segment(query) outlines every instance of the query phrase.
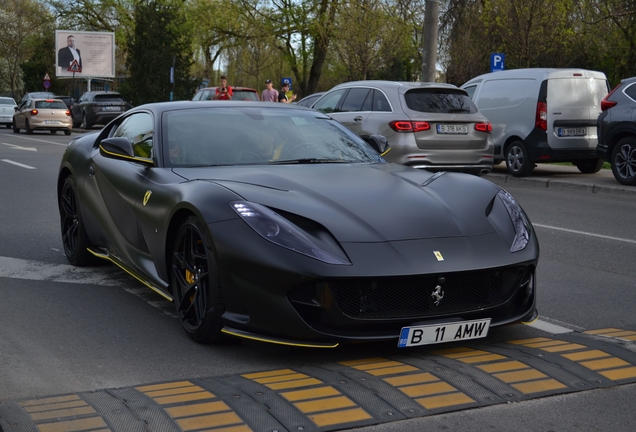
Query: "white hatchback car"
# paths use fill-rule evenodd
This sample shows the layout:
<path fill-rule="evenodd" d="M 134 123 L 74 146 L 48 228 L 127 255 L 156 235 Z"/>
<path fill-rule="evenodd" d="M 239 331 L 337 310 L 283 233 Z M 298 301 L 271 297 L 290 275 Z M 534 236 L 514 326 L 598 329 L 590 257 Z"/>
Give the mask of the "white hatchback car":
<path fill-rule="evenodd" d="M 73 125 L 72 122 L 71 112 L 62 100 L 56 99 L 28 99 L 15 108 L 15 113 L 13 116 L 13 133 L 19 133 L 21 129 L 25 129 L 27 134 L 32 134 L 34 130 L 48 130 L 52 133 L 62 130 L 67 135 L 71 135 Z"/>
<path fill-rule="evenodd" d="M 14 99 L 10 97 L 0 97 L 0 124 L 5 125 L 6 129 L 12 127 L 13 115 L 15 112 L 15 108 L 17 105 Z"/>

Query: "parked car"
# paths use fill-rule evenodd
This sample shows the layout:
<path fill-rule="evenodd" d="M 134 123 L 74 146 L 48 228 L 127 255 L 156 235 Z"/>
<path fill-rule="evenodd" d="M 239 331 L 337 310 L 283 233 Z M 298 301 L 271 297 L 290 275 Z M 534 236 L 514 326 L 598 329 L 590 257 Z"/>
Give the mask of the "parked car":
<path fill-rule="evenodd" d="M 305 106 L 311 108 L 313 105 L 325 92 L 318 92 L 309 95 L 303 98 L 295 104 L 302 106 Z"/>
<path fill-rule="evenodd" d="M 28 99 L 21 103 L 15 110 L 12 121 L 13 133 L 19 133 L 21 129 L 25 129 L 27 134 L 31 134 L 36 130 L 49 130 L 52 134 L 62 130 L 66 135 L 70 135 L 72 130 L 72 121 L 70 112 L 62 100 L 56 99 L 38 99 Z"/>
<path fill-rule="evenodd" d="M 257 101 L 261 100 L 259 94 L 257 90 L 252 88 L 238 86 L 238 87 L 231 86 L 233 94 L 232 100 Z M 194 101 L 213 100 L 216 93 L 217 87 L 207 87 L 201 89 L 196 93 L 192 99 Z"/>
<path fill-rule="evenodd" d="M 118 92 L 108 91 L 90 91 L 84 93 L 73 106 L 72 111 L 73 123 L 74 127 L 81 127 L 84 129 L 90 129 L 96 124 L 104 125 L 132 107 Z"/>
<path fill-rule="evenodd" d="M 70 96 L 58 96 L 60 95 L 54 97 L 57 99 L 59 99 L 63 101 L 69 110 L 72 110 L 72 108 L 75 102 L 74 98 Z"/>
<path fill-rule="evenodd" d="M 596 120 L 601 111 L 600 104 L 609 91 L 605 73 L 581 69 L 557 69 L 529 68 L 507 70 L 481 75 L 470 80 L 461 86 L 472 97 L 480 111 L 493 125 L 494 157 L 496 163 L 505 161 L 509 173 L 516 177 L 524 177 L 531 173 L 537 162 L 571 162 L 583 173 L 596 173 L 603 167 L 603 161 L 596 155 L 597 135 Z"/>
<path fill-rule="evenodd" d="M 68 145 L 60 163 L 57 188 L 62 244 L 71 265 L 87 265 L 95 257 L 113 262 L 174 304 L 178 319 L 189 338 L 202 343 L 218 342 L 227 336 L 305 347 L 333 347 L 344 342 L 389 341 L 401 347 L 487 337 L 488 328 L 536 319 L 536 272 L 539 256 L 538 241 L 529 219 L 514 198 L 490 181 L 466 174 L 420 170 L 389 163 L 380 157 L 382 139 L 370 139 L 372 146 L 334 120 L 315 110 L 288 104 L 235 101 L 229 110 L 227 101 L 180 101 L 142 105 L 125 113 L 97 133 L 80 135 Z"/>
<path fill-rule="evenodd" d="M 602 112 L 597 119 L 598 131 L 598 143 L 596 150 L 599 157 L 605 161 L 610 162 L 614 176 L 620 184 L 635 186 L 636 182 L 636 76 L 622 80 L 601 102 L 601 108 Z"/>
<path fill-rule="evenodd" d="M 329 115 L 362 137 L 378 134 L 388 138 L 391 149 L 384 157 L 388 161 L 423 169 L 469 172 L 480 176 L 493 170 L 493 148 L 490 123 L 479 111 L 465 91 L 453 85 L 421 82 L 365 81 L 357 81 L 336 85 L 313 104 L 313 108 Z"/>
<path fill-rule="evenodd" d="M 0 97 L 0 124 L 4 124 L 6 128 L 11 128 L 13 120 L 13 116 L 15 112 L 15 108 L 17 105 L 14 99 L 10 97 Z"/>
<path fill-rule="evenodd" d="M 57 97 L 54 93 L 46 91 L 38 91 L 36 92 L 31 92 L 25 93 L 18 104 L 19 105 L 28 99 L 33 99 L 37 98 L 44 99 L 52 99 Z"/>

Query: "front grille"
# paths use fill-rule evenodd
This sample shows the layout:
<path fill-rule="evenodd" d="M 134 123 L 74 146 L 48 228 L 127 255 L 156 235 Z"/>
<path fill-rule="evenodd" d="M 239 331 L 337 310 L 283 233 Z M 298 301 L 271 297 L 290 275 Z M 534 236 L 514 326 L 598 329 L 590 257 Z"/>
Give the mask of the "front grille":
<path fill-rule="evenodd" d="M 525 266 L 509 267 L 444 274 L 396 277 L 341 279 L 327 280 L 302 284 L 289 291 L 288 297 L 301 315 L 307 315 L 307 306 L 328 309 L 333 300 L 344 315 L 356 319 L 388 319 L 421 318 L 471 311 L 499 306 L 511 299 L 519 285 L 526 270 Z M 443 297 L 435 303 L 443 291 Z M 438 298 L 433 295 L 437 288 Z"/>

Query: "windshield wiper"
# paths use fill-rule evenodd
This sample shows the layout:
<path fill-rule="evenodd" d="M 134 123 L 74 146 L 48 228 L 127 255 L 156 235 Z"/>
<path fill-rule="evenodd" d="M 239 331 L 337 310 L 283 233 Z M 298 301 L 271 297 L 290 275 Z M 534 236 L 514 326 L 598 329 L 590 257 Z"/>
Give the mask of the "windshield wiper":
<path fill-rule="evenodd" d="M 271 161 L 270 164 L 311 164 L 332 163 L 350 163 L 351 161 L 344 160 L 340 159 L 320 158 L 302 158 L 298 159 L 275 161 Z"/>

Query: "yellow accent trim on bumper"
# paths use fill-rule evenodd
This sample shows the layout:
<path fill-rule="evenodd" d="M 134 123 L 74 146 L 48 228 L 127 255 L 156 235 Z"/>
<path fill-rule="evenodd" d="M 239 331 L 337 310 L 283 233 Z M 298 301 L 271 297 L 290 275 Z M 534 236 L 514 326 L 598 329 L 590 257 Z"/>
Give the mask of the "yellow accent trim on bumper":
<path fill-rule="evenodd" d="M 337 347 L 340 343 L 327 344 L 329 343 L 318 343 L 296 342 L 287 341 L 279 340 L 275 338 L 269 338 L 265 336 L 260 336 L 250 335 L 232 330 L 224 329 L 220 330 L 226 334 L 247 339 L 258 341 L 282 345 L 302 347 L 317 348 L 333 348 Z"/>

